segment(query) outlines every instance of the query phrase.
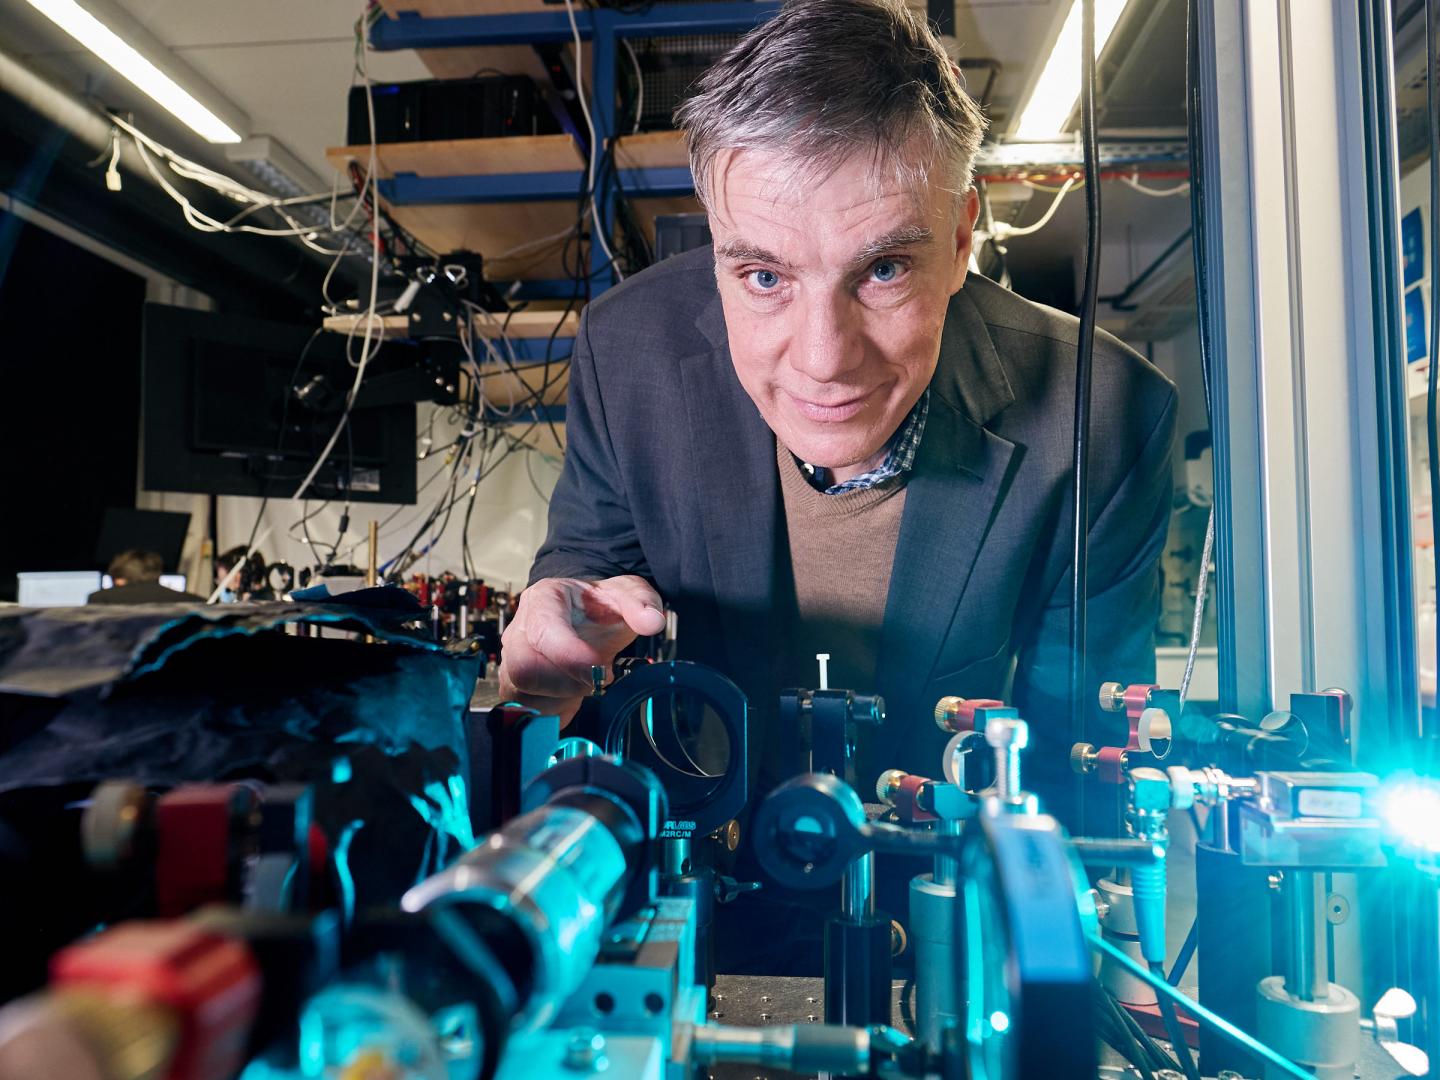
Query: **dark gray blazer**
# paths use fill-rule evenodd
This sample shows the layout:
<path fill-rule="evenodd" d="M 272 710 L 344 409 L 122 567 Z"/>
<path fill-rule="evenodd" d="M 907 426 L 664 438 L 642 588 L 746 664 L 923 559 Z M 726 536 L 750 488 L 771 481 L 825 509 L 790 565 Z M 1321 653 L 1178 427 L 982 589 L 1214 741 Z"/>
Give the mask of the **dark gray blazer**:
<path fill-rule="evenodd" d="M 862 770 L 861 785 L 892 765 L 935 776 L 945 739 L 932 722 L 933 703 L 944 694 L 1012 700 L 1032 726 L 1031 777 L 1065 773 L 1067 718 L 1071 452 L 1076 321 L 973 274 L 949 305 L 927 424 L 910 479 L 884 622 L 876 688 L 889 704 L 882 754 Z M 769 758 L 777 752 L 773 722 L 787 617 L 793 605 L 774 437 L 734 374 L 709 248 L 652 266 L 596 300 L 585 311 L 572 359 L 565 464 L 551 503 L 548 535 L 530 577 L 642 575 L 678 610 L 680 655 L 721 668 L 746 690 L 758 717 L 751 744 Z M 1096 338 L 1090 470 L 1089 654 L 1093 680 L 1142 681 L 1154 676 L 1153 630 L 1158 613 L 1158 562 L 1169 520 L 1175 391 L 1163 374 L 1116 339 L 1101 333 Z M 782 779 L 791 769 L 766 760 L 761 781 Z M 835 587 L 844 589 L 844 566 L 837 566 Z"/>
<path fill-rule="evenodd" d="M 204 603 L 207 598 L 191 593 L 174 590 L 153 581 L 135 583 L 98 590 L 87 597 L 87 604 L 197 603 Z"/>

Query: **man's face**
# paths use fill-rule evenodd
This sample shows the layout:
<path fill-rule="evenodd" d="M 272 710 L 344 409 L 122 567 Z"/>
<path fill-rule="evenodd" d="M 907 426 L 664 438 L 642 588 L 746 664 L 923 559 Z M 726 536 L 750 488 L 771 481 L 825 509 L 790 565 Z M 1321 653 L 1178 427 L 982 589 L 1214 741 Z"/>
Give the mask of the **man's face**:
<path fill-rule="evenodd" d="M 886 443 L 926 388 L 935 369 L 948 299 L 964 283 L 978 201 L 973 192 L 960 202 L 939 183 L 924 190 L 874 178 L 870 154 L 856 155 L 816 186 L 787 183 L 794 165 L 776 154 L 742 150 L 721 157 L 716 167 L 710 220 L 730 351 L 739 380 L 781 442 L 801 460 L 832 470 L 837 483 L 880 465 Z"/>

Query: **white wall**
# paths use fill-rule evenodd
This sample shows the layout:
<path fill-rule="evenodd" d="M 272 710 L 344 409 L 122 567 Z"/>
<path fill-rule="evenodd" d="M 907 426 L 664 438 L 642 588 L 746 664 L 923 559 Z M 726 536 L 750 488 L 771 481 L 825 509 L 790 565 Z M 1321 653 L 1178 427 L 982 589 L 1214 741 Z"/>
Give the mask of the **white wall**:
<path fill-rule="evenodd" d="M 560 460 L 547 433 L 545 449 L 516 449 L 479 484 L 468 531 L 473 573 L 498 586 L 523 586 L 533 557 L 546 533 L 549 494 L 559 476 Z M 418 463 L 417 483 L 424 486 L 415 505 L 353 503 L 348 529 L 339 549 L 339 560 L 364 567 L 367 561 L 366 538 L 370 519 L 383 523 L 379 531 L 379 562 L 383 564 L 400 552 L 447 490 L 450 470 L 441 453 Z M 271 499 L 261 517 L 257 548 L 269 562 L 284 561 L 298 568 L 317 562 L 305 540 L 304 529 L 326 556 L 337 538 L 342 507 L 333 503 L 322 508 L 319 500 L 295 502 Z M 187 545 L 187 566 L 195 577 L 193 590 L 204 593 L 209 570 L 193 570 L 208 512 L 208 497 L 183 494 L 141 492 L 140 504 L 149 508 L 189 511 L 192 515 L 192 540 Z M 433 549 L 412 568 L 411 573 L 462 572 L 462 529 L 468 498 L 463 497 L 453 508 L 448 525 Z M 218 505 L 218 552 L 247 542 L 261 506 L 260 499 L 221 496 Z M 434 426 L 434 445 L 441 446 L 453 440 L 460 427 L 441 415 Z M 427 433 L 433 405 L 418 405 L 420 435 Z M 456 485 L 456 494 L 466 496 L 474 466 Z M 433 534 L 433 528 L 415 547 L 423 547 Z M 312 514 L 301 528 L 302 513 Z"/>

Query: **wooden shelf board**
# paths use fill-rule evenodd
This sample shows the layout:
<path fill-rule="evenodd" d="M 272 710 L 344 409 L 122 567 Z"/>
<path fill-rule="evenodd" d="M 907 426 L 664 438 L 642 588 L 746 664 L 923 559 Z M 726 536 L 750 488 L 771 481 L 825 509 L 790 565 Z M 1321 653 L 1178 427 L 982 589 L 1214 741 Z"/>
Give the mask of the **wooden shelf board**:
<path fill-rule="evenodd" d="M 575 226 L 575 206 L 568 201 L 494 204 L 452 204 L 429 206 L 386 206 L 394 220 L 432 250 L 440 252 L 467 250 L 479 252 L 485 258 L 485 277 L 493 281 L 566 279 L 571 276 L 563 261 L 564 233 Z M 651 244 L 654 240 L 654 217 L 659 214 L 698 213 L 702 208 L 694 197 L 681 196 L 658 198 L 637 198 L 631 203 Z M 530 245 L 512 255 L 502 256 L 526 245 Z M 572 244 L 569 255 L 573 261 L 575 250 Z M 538 245 L 543 238 L 554 238 Z"/>
<path fill-rule="evenodd" d="M 526 136 L 378 144 L 376 154 L 381 179 L 408 172 L 423 177 L 552 172 L 564 172 L 580 169 L 586 163 L 569 134 Z M 326 148 L 326 158 L 337 168 L 344 169 L 352 160 L 365 166 L 369 159 L 370 148 L 365 145 Z"/>
<path fill-rule="evenodd" d="M 485 278 L 494 281 L 559 279 L 572 276 L 564 268 L 562 254 L 565 233 L 576 225 L 576 207 L 572 201 L 490 204 L 451 204 L 427 206 L 386 206 L 394 220 L 432 250 L 441 253 L 463 250 L 479 252 L 485 260 Z M 546 237 L 556 237 L 542 245 L 532 246 Z"/>
<path fill-rule="evenodd" d="M 666 131 L 624 136 L 617 140 L 615 157 L 620 167 L 626 169 L 635 168 L 684 167 L 689 165 L 688 153 L 683 135 L 676 131 Z"/>
<path fill-rule="evenodd" d="M 472 250 L 484 256 L 486 278 L 493 281 L 566 279 L 571 276 L 563 260 L 565 233 L 575 226 L 575 204 L 568 200 L 513 203 L 468 203 L 400 206 L 384 204 L 395 221 L 430 249 L 440 252 Z M 406 171 L 421 176 L 474 175 L 578 170 L 585 164 L 569 135 L 383 144 L 376 149 L 382 178 Z M 684 141 L 678 133 L 662 132 L 622 138 L 616 150 L 623 167 L 661 167 L 686 164 Z M 637 197 L 632 202 L 650 241 L 654 241 L 654 215 L 699 212 L 700 206 L 692 196 L 654 198 Z M 328 148 L 326 157 L 339 169 L 352 160 L 367 162 L 370 149 L 364 145 Z"/>
<path fill-rule="evenodd" d="M 655 238 L 654 218 L 658 215 L 664 215 L 688 213 L 702 213 L 703 209 L 697 199 L 692 196 L 676 196 L 660 198 L 642 198 L 634 199 L 631 204 L 639 218 L 648 240 L 653 246 Z"/>
<path fill-rule="evenodd" d="M 416 50 L 416 55 L 435 78 L 446 79 L 471 78 L 483 72 L 499 72 L 511 75 L 529 75 L 542 86 L 549 86 L 549 74 L 544 63 L 534 49 L 527 45 L 498 45 L 494 46 L 469 46 Z M 563 7 L 543 0 L 382 0 L 383 9 L 394 18 L 402 11 L 412 11 L 424 17 L 487 15 L 564 11 Z M 593 71 L 590 43 L 584 43 L 584 70 Z"/>
<path fill-rule="evenodd" d="M 531 403 L 534 395 L 547 380 L 543 365 L 519 367 L 516 372 L 500 369 L 485 373 L 480 380 L 484 396 L 491 405 L 505 410 L 518 402 Z M 547 405 L 564 404 L 567 398 L 569 373 L 568 366 L 552 366 L 549 376 L 550 382 L 543 395 L 543 403 Z M 468 394 L 468 387 L 461 388 Z M 470 373 L 463 372 L 467 379 Z"/>
<path fill-rule="evenodd" d="M 483 72 L 490 73 L 498 72 L 508 75 L 528 75 L 543 86 L 548 83 L 549 75 L 543 62 L 533 48 L 527 46 L 504 45 L 500 46 L 482 46 L 416 50 L 416 55 L 436 79 L 461 79 L 473 77 Z"/>
<path fill-rule="evenodd" d="M 477 315 L 474 320 L 475 334 L 488 340 L 498 338 L 501 326 L 505 323 L 507 336 L 517 339 L 547 339 L 564 313 L 557 337 L 574 337 L 578 329 L 579 313 L 527 309 L 507 316 L 497 315 L 492 318 Z M 338 314 L 325 317 L 322 325 L 327 332 L 364 334 L 364 316 L 360 314 Z M 380 326 L 385 337 L 401 337 L 407 332 L 409 324 L 408 316 L 402 314 L 380 316 Z"/>

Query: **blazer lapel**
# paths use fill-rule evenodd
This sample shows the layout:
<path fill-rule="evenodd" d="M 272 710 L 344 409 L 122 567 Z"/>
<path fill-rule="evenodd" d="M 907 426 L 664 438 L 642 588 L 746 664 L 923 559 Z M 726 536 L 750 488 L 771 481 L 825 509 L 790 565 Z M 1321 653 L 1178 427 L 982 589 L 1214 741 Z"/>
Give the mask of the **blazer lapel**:
<path fill-rule="evenodd" d="M 774 436 L 735 376 L 729 355 L 719 295 L 696 323 L 715 346 L 714 351 L 680 363 L 703 530 L 731 673 L 767 671 L 776 651 L 773 643 L 778 489 Z"/>
<path fill-rule="evenodd" d="M 1014 444 L 985 429 L 984 424 L 1015 399 L 985 322 L 964 289 L 952 298 L 932 387 L 931 408 L 906 491 L 906 499 L 886 607 L 879 660 L 883 693 L 898 706 L 927 682 L 958 609 L 976 559 L 1008 487 Z"/>

